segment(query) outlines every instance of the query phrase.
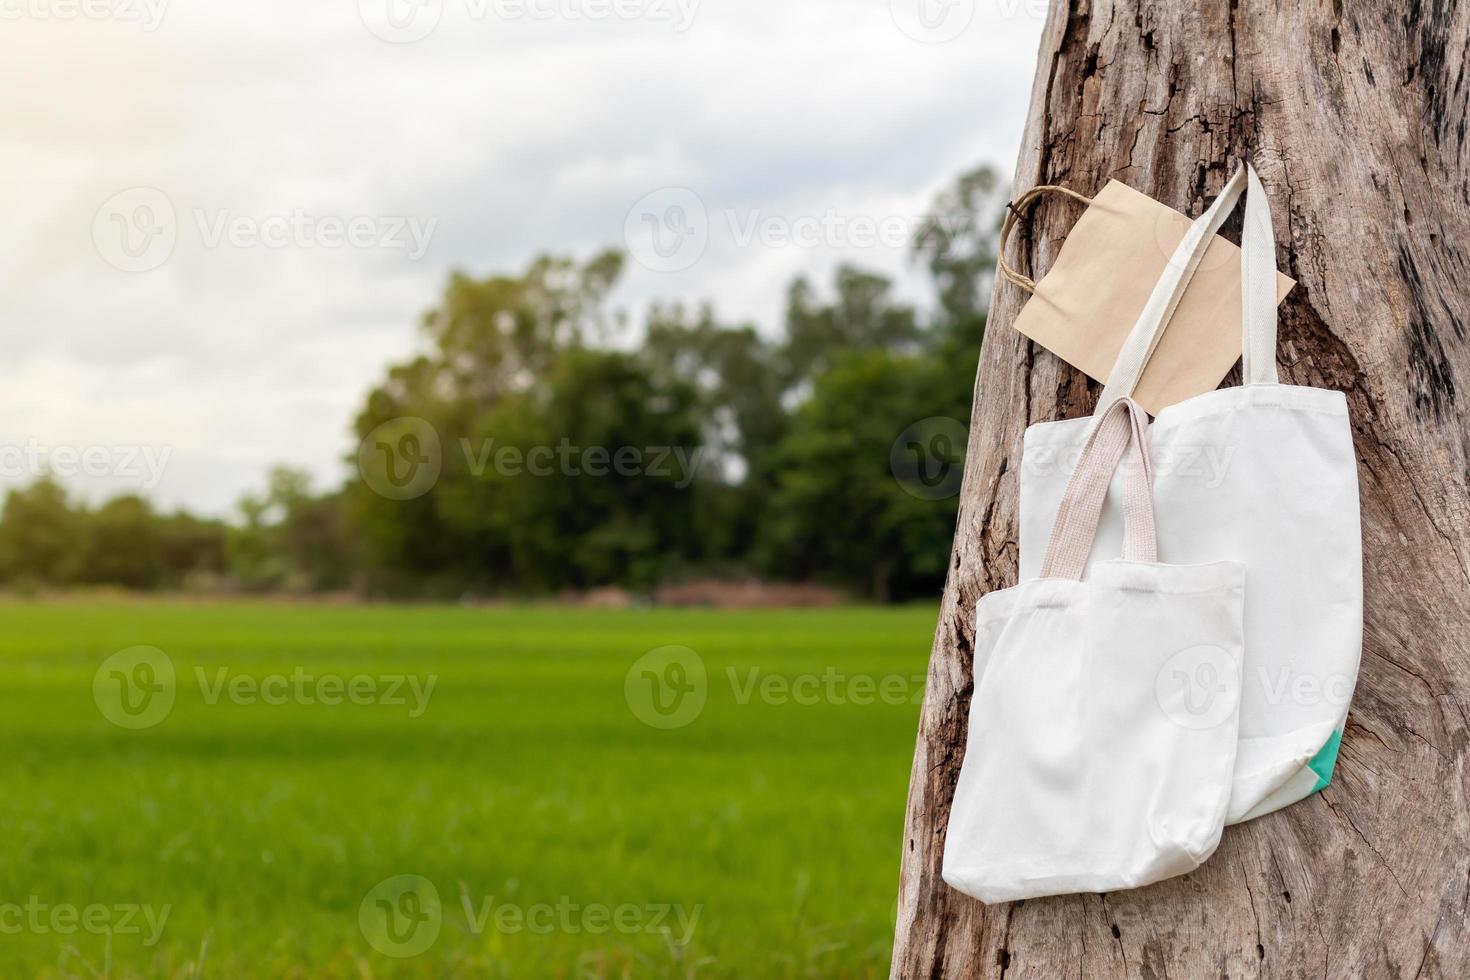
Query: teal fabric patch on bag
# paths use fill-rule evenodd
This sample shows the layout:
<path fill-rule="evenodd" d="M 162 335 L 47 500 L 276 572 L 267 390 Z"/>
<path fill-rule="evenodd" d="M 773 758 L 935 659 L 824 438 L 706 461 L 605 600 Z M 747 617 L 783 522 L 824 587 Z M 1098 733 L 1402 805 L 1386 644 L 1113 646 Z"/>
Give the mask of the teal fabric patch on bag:
<path fill-rule="evenodd" d="M 1336 730 L 1324 745 L 1313 757 L 1308 763 L 1308 767 L 1316 773 L 1318 777 L 1317 783 L 1312 792 L 1317 792 L 1329 785 L 1335 766 L 1341 740 L 1342 730 Z"/>

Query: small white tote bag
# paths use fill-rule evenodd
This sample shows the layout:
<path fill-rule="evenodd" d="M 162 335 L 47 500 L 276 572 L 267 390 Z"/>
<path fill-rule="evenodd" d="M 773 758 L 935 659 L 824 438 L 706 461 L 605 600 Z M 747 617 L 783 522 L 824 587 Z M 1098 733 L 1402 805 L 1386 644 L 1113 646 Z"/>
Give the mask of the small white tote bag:
<path fill-rule="evenodd" d="M 1345 396 L 1339 391 L 1278 384 L 1276 368 L 1275 248 L 1269 205 L 1254 169 L 1240 169 L 1183 239 L 1121 350 L 1098 406 L 1131 393 L 1214 234 L 1247 190 L 1242 245 L 1243 386 L 1201 394 L 1161 410 L 1149 431 L 1161 560 L 1183 563 L 1221 559 L 1239 560 L 1247 569 L 1244 675 L 1240 701 L 1240 738 L 1227 823 L 1239 822 L 1288 805 L 1327 785 L 1357 674 L 1362 638 L 1361 544 L 1357 472 Z M 1078 450 L 1094 426 L 1095 417 L 1032 425 L 1025 434 L 1020 485 L 1020 575 L 1036 575 Z M 1123 486 L 1112 487 L 1101 515 L 1099 548 L 1115 548 L 1123 533 Z M 1181 692 L 1203 705 L 1209 677 L 1180 675 Z"/>
<path fill-rule="evenodd" d="M 1093 428 L 1059 505 L 1041 576 L 981 597 L 977 607 L 974 678 L 966 751 L 950 814 L 941 873 L 948 885 L 989 903 L 1057 894 L 1120 890 L 1192 871 L 1213 852 L 1221 838 L 1236 748 L 1245 571 L 1234 561 L 1179 566 L 1156 563 L 1144 410 L 1125 397 L 1114 402 L 1106 418 L 1116 423 Z M 1083 580 L 1103 498 L 1125 449 L 1131 459 L 1123 468 L 1125 514 L 1122 558 L 1097 562 Z M 1216 687 L 1204 713 L 1185 703 L 1172 679 L 1180 671 L 1213 675 Z"/>

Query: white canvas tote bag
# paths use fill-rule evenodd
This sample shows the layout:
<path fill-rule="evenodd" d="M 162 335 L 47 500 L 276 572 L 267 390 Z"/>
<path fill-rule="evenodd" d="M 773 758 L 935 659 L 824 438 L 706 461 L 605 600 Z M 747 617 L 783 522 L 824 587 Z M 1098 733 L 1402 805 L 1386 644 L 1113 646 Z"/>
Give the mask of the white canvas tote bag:
<path fill-rule="evenodd" d="M 949 818 L 942 871 L 946 883 L 985 902 L 1137 887 L 1194 869 L 1214 851 L 1222 832 L 1237 741 L 1237 701 L 1242 654 L 1244 569 L 1233 561 L 1178 566 L 1157 563 L 1143 409 L 1127 398 L 1116 400 L 1107 418 L 1118 423 L 1094 428 L 1062 498 L 1041 576 L 981 597 L 977 607 L 974 678 L 966 751 Z M 1097 562 L 1083 580 L 1103 498 L 1125 448 L 1131 460 L 1123 469 L 1125 516 L 1121 558 Z M 1204 713 L 1185 703 L 1172 677 L 1179 672 L 1210 672 L 1218 687 Z"/>
<path fill-rule="evenodd" d="M 1246 190 L 1242 254 L 1243 386 L 1202 394 L 1162 409 L 1148 432 L 1154 465 L 1160 560 L 1179 563 L 1232 558 L 1247 568 L 1245 654 L 1238 749 L 1227 822 L 1240 822 L 1293 803 L 1328 784 L 1357 673 L 1362 639 L 1361 545 L 1357 471 L 1345 396 L 1338 391 L 1278 384 L 1276 368 L 1275 248 L 1269 206 L 1253 167 L 1239 170 L 1177 248 L 1110 372 L 1099 406 L 1131 392 L 1214 234 Z M 1084 418 L 1030 426 L 1025 434 L 1020 482 L 1020 575 L 1036 575 L 1072 466 L 1095 420 Z M 1102 509 L 1098 547 L 1115 548 L 1123 535 L 1123 487 L 1115 485 Z M 1184 692 L 1202 706 L 1211 685 L 1204 674 L 1177 678 Z"/>

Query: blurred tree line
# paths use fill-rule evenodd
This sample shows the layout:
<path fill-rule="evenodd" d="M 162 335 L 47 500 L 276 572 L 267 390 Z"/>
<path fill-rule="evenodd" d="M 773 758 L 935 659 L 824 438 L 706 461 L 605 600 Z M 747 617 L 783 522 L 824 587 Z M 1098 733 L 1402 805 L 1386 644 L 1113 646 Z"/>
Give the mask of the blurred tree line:
<path fill-rule="evenodd" d="M 9 492 L 0 515 L 0 578 L 14 589 L 97 584 L 137 589 L 354 590 L 373 595 L 448 597 L 469 594 L 533 594 L 616 585 L 639 590 L 679 578 L 734 576 L 828 583 L 877 601 L 933 594 L 942 586 L 958 500 L 910 494 L 889 469 L 894 440 L 916 421 L 937 415 L 967 422 L 995 252 L 998 183 L 992 170 L 979 167 L 939 195 L 916 229 L 912 251 L 936 297 L 927 316 L 897 298 L 887 277 L 843 265 L 826 291 L 799 277 L 787 289 L 783 330 L 720 322 L 708 306 L 664 305 L 649 310 L 637 349 L 614 346 L 628 325 L 608 305 L 625 259 L 612 250 L 582 262 L 559 256 L 538 257 L 521 275 L 452 275 L 438 304 L 421 319 L 425 353 L 388 369 L 355 418 L 356 435 L 379 453 L 352 453 L 353 475 L 334 491 L 317 495 L 303 473 L 277 468 L 261 493 L 243 498 L 235 522 L 157 512 L 140 496 L 121 496 L 93 509 L 74 501 L 50 477 Z M 388 467 L 421 462 L 439 469 L 431 488 L 405 500 L 382 492 Z M 438 446 L 378 437 L 404 418 L 424 420 Z M 395 452 L 405 446 L 434 457 L 400 461 Z"/>

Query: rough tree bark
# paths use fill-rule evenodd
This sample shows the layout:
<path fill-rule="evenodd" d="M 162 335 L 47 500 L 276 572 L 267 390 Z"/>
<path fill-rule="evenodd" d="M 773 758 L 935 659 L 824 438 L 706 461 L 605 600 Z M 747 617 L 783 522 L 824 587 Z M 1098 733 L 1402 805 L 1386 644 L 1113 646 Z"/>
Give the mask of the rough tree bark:
<path fill-rule="evenodd" d="M 1283 382 L 1339 388 L 1348 396 L 1359 463 L 1365 563 L 1366 630 L 1359 683 L 1332 785 L 1302 803 L 1225 832 L 1219 851 L 1196 873 L 1130 892 L 1054 898 L 987 908 L 944 886 L 939 872 L 949 806 L 964 752 L 975 599 L 1015 581 L 1017 479 L 1022 431 L 1031 423 L 1089 413 L 1099 388 L 1009 327 L 1025 296 L 998 279 L 979 370 L 956 543 L 933 650 L 911 782 L 892 976 L 916 977 L 1470 977 L 1470 816 L 1466 806 L 1470 724 L 1470 441 L 1467 431 L 1470 205 L 1466 142 L 1470 11 L 1447 0 L 1358 0 L 1147 2 L 1139 0 L 1056 3 L 1045 28 L 1014 190 L 1056 182 L 1091 194 L 1114 177 L 1192 215 L 1202 211 L 1243 153 L 1251 153 L 1272 198 L 1281 267 L 1300 283 L 1282 307 L 1279 359 Z M 1010 253 L 1023 269 L 1046 269 L 1078 213 L 1076 204 L 1052 200 L 1039 205 Z"/>

